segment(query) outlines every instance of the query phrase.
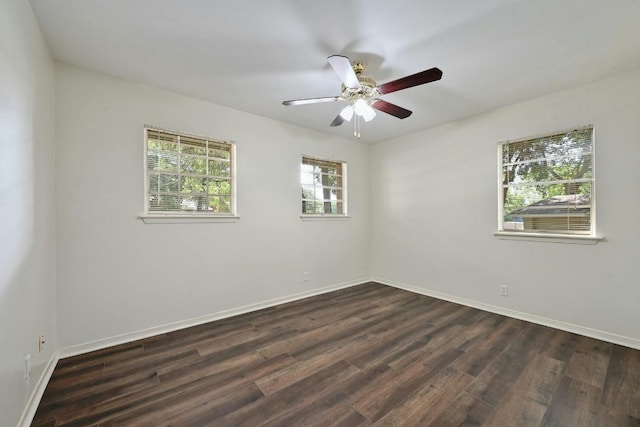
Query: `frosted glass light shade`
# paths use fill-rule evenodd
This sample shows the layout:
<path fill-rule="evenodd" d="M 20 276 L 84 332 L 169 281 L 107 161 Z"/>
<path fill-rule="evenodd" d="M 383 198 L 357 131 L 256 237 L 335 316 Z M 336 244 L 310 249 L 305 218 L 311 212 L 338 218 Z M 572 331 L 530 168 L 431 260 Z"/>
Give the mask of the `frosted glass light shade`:
<path fill-rule="evenodd" d="M 363 117 L 366 122 L 370 121 L 374 118 L 376 114 L 374 110 L 366 101 L 362 99 L 358 99 L 354 104 L 353 108 L 357 115 Z"/>
<path fill-rule="evenodd" d="M 342 109 L 342 112 L 341 110 L 340 115 L 344 120 L 349 121 L 352 119 L 354 113 L 354 109 L 353 106 L 349 105 Z"/>

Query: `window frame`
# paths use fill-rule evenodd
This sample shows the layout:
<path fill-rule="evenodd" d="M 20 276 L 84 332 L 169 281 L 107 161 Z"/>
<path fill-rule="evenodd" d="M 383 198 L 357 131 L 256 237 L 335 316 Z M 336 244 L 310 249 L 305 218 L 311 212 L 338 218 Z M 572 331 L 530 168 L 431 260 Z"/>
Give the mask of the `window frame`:
<path fill-rule="evenodd" d="M 548 242 L 565 243 L 594 244 L 603 239 L 596 234 L 596 195 L 595 150 L 595 127 L 591 124 L 584 126 L 522 138 L 512 140 L 502 141 L 497 144 L 497 183 L 498 205 L 497 220 L 498 224 L 497 231 L 493 233 L 497 238 L 512 240 L 544 241 Z M 530 141 L 542 140 L 546 138 L 551 138 L 577 131 L 583 131 L 591 129 L 591 150 L 585 153 L 581 153 L 580 156 L 586 155 L 590 156 L 592 178 L 583 180 L 590 183 L 589 232 L 579 232 L 568 230 L 541 230 L 527 229 L 523 231 L 504 229 L 504 201 L 503 165 L 503 147 L 508 144 L 519 143 Z M 565 182 L 564 179 L 557 183 Z M 563 158 L 568 156 L 559 156 Z"/>
<path fill-rule="evenodd" d="M 144 213 L 139 216 L 145 223 L 187 223 L 210 222 L 234 222 L 238 220 L 236 202 L 237 204 L 236 190 L 237 192 L 236 177 L 236 144 L 232 141 L 218 139 L 181 131 L 170 130 L 155 126 L 145 125 L 143 131 L 143 163 L 144 183 L 143 187 L 144 199 Z M 150 131 L 163 133 L 172 135 L 179 138 L 183 137 L 190 138 L 227 146 L 229 151 L 230 187 L 230 212 L 222 212 L 190 210 L 174 211 L 154 211 L 150 209 L 150 198 L 148 160 L 148 135 Z M 206 175 L 212 177 L 215 175 Z"/>
<path fill-rule="evenodd" d="M 343 184 L 337 188 L 341 193 L 343 197 L 339 200 L 342 204 L 342 212 L 338 213 L 307 213 L 301 212 L 300 216 L 302 220 L 341 220 L 350 218 L 348 214 L 347 172 L 348 172 L 347 162 L 342 160 L 336 160 L 310 155 L 302 154 L 300 162 L 300 180 L 299 182 L 300 188 L 304 196 L 304 187 L 305 185 L 302 180 L 302 169 L 305 164 L 305 160 L 310 162 L 320 164 L 325 163 L 340 165 L 341 174 L 339 175 Z M 301 199 L 301 209 L 306 200 L 303 196 Z M 323 203 L 331 203 L 324 198 L 320 201 Z"/>

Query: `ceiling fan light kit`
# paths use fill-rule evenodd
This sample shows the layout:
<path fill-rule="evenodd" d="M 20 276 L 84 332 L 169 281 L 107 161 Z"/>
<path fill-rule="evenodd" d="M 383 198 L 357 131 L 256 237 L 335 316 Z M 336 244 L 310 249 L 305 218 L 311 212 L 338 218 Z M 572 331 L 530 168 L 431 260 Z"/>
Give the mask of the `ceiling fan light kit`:
<path fill-rule="evenodd" d="M 368 102 L 361 98 L 358 98 L 353 104 L 353 108 L 357 116 L 363 117 L 366 122 L 370 121 L 374 118 L 376 114 L 374 110 L 368 103 Z"/>
<path fill-rule="evenodd" d="M 374 118 L 377 110 L 401 119 L 409 117 L 413 112 L 378 98 L 381 95 L 439 80 L 442 76 L 442 71 L 435 67 L 418 73 L 395 80 L 378 86 L 373 79 L 363 74 L 364 70 L 364 64 L 358 60 L 352 64 L 348 57 L 337 55 L 333 55 L 327 58 L 330 65 L 342 81 L 342 92 L 339 96 L 282 101 L 284 105 L 301 105 L 335 101 L 346 101 L 350 104 L 343 108 L 329 126 L 339 126 L 345 121 L 351 121 L 355 113 L 356 118 L 354 122 L 354 136 L 360 138 L 359 122 L 360 116 L 367 122 Z"/>

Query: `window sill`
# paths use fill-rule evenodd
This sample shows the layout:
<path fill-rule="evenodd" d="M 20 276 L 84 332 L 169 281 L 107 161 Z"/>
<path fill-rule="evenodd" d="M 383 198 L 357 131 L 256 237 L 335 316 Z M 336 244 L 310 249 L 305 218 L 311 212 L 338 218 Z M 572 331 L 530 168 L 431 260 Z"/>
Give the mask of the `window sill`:
<path fill-rule="evenodd" d="M 576 235 L 550 234 L 524 233 L 518 232 L 511 232 L 497 231 L 493 233 L 497 238 L 505 240 L 512 240 L 529 241 L 542 242 L 589 245 L 594 245 L 603 240 L 605 240 L 601 237 L 596 236 Z"/>
<path fill-rule="evenodd" d="M 301 215 L 300 217 L 302 221 L 337 221 L 346 220 L 350 219 L 350 216 L 344 215 Z"/>
<path fill-rule="evenodd" d="M 146 224 L 179 224 L 202 223 L 227 223 L 236 222 L 240 219 L 238 216 L 222 215 L 218 216 L 208 215 L 184 215 L 168 214 L 164 215 L 162 214 L 150 215 L 140 215 L 139 218 Z"/>

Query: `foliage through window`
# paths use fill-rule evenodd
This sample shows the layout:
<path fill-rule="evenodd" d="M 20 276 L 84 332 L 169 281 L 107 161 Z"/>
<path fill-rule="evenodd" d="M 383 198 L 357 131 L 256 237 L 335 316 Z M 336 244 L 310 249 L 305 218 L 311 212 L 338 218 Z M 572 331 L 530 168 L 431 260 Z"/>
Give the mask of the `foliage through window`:
<path fill-rule="evenodd" d="M 201 214 L 233 214 L 234 209 L 233 190 L 233 144 L 195 136 L 150 128 L 146 128 L 146 204 L 148 213 Z"/>
<path fill-rule="evenodd" d="M 532 139 L 502 143 L 498 144 L 499 172 L 500 176 L 499 203 L 500 216 L 499 231 L 538 233 L 595 235 L 594 208 L 593 127 L 585 127 L 580 129 Z"/>
<path fill-rule="evenodd" d="M 309 157 L 303 157 L 301 168 L 302 200 L 302 214 L 323 214 L 346 215 L 346 163 L 342 162 L 317 159 Z"/>

